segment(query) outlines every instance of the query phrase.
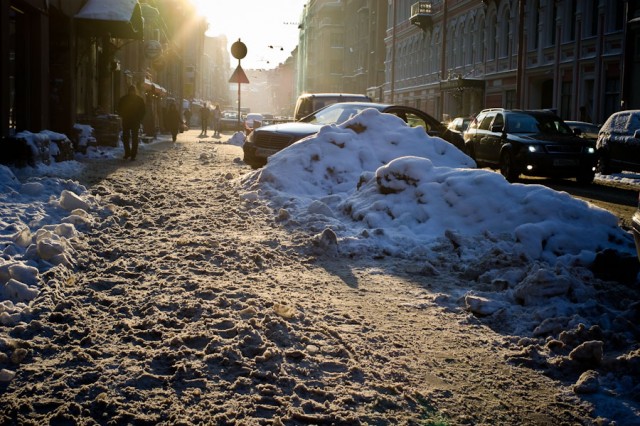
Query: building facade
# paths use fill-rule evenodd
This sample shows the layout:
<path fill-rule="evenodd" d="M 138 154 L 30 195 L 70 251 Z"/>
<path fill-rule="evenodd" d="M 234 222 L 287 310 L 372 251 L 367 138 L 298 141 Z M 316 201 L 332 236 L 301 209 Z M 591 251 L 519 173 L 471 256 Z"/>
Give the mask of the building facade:
<path fill-rule="evenodd" d="M 368 94 L 373 98 L 381 98 L 385 80 L 384 43 L 387 26 L 387 6 L 385 2 L 374 0 L 311 0 L 305 6 L 300 23 L 300 37 L 298 49 L 298 93 L 311 92 L 338 92 Z"/>
<path fill-rule="evenodd" d="M 24 130 L 36 133 L 46 129 L 65 134 L 73 139 L 75 124 L 96 123 L 97 118 L 115 116 L 117 101 L 129 85 L 135 85 L 146 100 L 150 113 L 144 123 L 145 132 L 154 133 L 162 129 L 163 110 L 169 101 L 181 104 L 183 99 L 189 99 L 185 89 L 191 89 L 193 98 L 205 92 L 202 80 L 196 80 L 191 88 L 186 85 L 186 66 L 192 64 L 195 74 L 204 75 L 204 39 L 207 26 L 188 0 L 120 0 L 107 2 L 103 0 L 7 0 L 0 3 L 0 118 L 3 142 Z M 106 5 L 112 10 L 104 12 Z"/>
<path fill-rule="evenodd" d="M 471 115 L 487 107 L 555 109 L 563 118 L 602 122 L 613 112 L 621 109 L 623 72 L 625 56 L 625 25 L 628 20 L 626 0 L 594 0 L 436 0 L 425 2 L 406 0 L 389 0 L 390 15 L 386 41 L 387 47 L 386 70 L 388 76 L 395 75 L 395 79 L 390 79 L 384 95 L 386 99 L 421 107 L 442 118 Z"/>
<path fill-rule="evenodd" d="M 601 123 L 612 113 L 623 108 L 639 108 L 639 90 L 632 80 L 638 73 L 639 54 L 638 31 L 640 24 L 638 0 L 388 0 L 384 2 L 361 0 L 311 0 L 307 4 L 301 20 L 298 73 L 298 92 L 366 92 L 374 99 L 417 107 L 443 120 L 459 116 L 469 116 L 489 107 L 555 109 L 565 119 L 576 119 Z"/>

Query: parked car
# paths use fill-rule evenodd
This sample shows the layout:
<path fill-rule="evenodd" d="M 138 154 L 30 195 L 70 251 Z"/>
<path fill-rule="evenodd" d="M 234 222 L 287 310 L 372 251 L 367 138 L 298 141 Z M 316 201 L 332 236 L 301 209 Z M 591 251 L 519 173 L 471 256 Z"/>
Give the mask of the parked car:
<path fill-rule="evenodd" d="M 248 135 L 243 146 L 244 162 L 255 168 L 265 165 L 269 156 L 283 149 L 304 137 L 317 133 L 323 125 L 338 124 L 347 120 L 368 108 L 374 108 L 381 112 L 393 114 L 401 118 L 412 127 L 422 126 L 429 135 L 441 137 L 461 149 L 464 149 L 464 142 L 461 136 L 452 132 L 430 115 L 420 110 L 405 106 L 363 102 L 335 103 L 322 109 L 295 122 L 270 125 L 261 127 L 256 129 Z"/>
<path fill-rule="evenodd" d="M 237 111 L 223 111 L 220 121 L 220 127 L 222 131 L 237 131 L 241 130 L 243 126 L 242 122 L 238 120 Z"/>
<path fill-rule="evenodd" d="M 256 128 L 260 127 L 264 121 L 263 115 L 259 113 L 250 113 L 245 116 L 244 122 L 244 126 L 245 134 L 247 135 Z"/>
<path fill-rule="evenodd" d="M 590 140 L 594 142 L 597 140 L 599 131 L 601 126 L 592 123 L 580 121 L 564 121 L 574 132 L 578 136 Z"/>
<path fill-rule="evenodd" d="M 296 102 L 294 113 L 294 120 L 297 121 L 306 116 L 320 109 L 335 103 L 350 102 L 370 102 L 372 101 L 368 96 L 360 94 L 342 93 L 307 93 L 299 96 Z"/>
<path fill-rule="evenodd" d="M 458 133 L 461 135 L 466 131 L 472 119 L 468 117 L 457 117 L 449 123 L 447 127 L 450 131 Z"/>
<path fill-rule="evenodd" d="M 599 155 L 598 166 L 598 171 L 603 174 L 619 173 L 623 170 L 636 172 L 640 172 L 640 110 L 627 110 L 613 113 L 603 125 L 599 132 L 596 147 Z"/>
<path fill-rule="evenodd" d="M 550 111 L 512 110 L 496 108 L 481 111 L 472 122 L 464 135 L 466 151 L 476 162 L 479 166 L 486 166 L 499 169 L 502 175 L 509 181 L 515 181 L 522 174 L 534 176 L 557 177 L 574 177 L 581 183 L 591 183 L 594 178 L 597 157 L 594 144 L 575 135 L 574 131 L 559 117 Z"/>
<path fill-rule="evenodd" d="M 634 237 L 638 259 L 640 260 L 640 195 L 639 193 L 638 204 L 637 209 L 632 218 L 632 232 Z"/>

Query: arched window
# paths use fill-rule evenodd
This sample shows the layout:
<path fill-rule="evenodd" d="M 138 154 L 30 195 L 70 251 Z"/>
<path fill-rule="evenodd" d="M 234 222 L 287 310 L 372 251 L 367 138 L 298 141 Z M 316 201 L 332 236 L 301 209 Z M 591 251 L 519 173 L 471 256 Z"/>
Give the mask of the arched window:
<path fill-rule="evenodd" d="M 504 58 L 509 55 L 510 25 L 512 21 L 510 18 L 510 12 L 508 7 L 504 7 L 503 11 L 501 13 L 501 18 L 499 24 L 499 30 L 498 39 L 497 43 L 499 47 L 499 57 Z"/>
<path fill-rule="evenodd" d="M 459 21 L 455 28 L 455 33 L 453 42 L 454 46 L 454 61 L 453 68 L 464 66 L 464 35 L 463 21 Z"/>
<path fill-rule="evenodd" d="M 472 65 L 474 60 L 473 55 L 473 36 L 472 38 L 473 30 L 473 24 L 474 24 L 472 19 L 465 20 L 464 31 L 464 41 L 463 45 L 464 63 L 466 65 Z"/>
<path fill-rule="evenodd" d="M 480 13 L 475 20 L 473 28 L 475 36 L 473 38 L 473 62 L 477 64 L 484 62 L 485 58 L 486 35 L 485 24 L 485 17 L 484 13 Z"/>
<path fill-rule="evenodd" d="M 497 22 L 495 10 L 488 16 L 486 22 L 487 24 L 485 33 L 486 39 L 485 39 L 487 50 L 487 60 L 494 60 L 496 56 L 496 32 Z"/>
<path fill-rule="evenodd" d="M 539 29 L 540 21 L 540 5 L 539 0 L 534 0 L 529 3 L 530 7 L 529 11 L 530 17 L 528 36 L 530 41 L 529 49 L 536 50 L 540 45 L 540 33 Z"/>

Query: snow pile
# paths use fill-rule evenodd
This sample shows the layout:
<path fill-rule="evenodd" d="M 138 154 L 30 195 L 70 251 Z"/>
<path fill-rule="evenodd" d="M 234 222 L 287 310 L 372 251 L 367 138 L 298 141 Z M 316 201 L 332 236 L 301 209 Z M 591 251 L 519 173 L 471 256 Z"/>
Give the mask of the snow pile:
<path fill-rule="evenodd" d="M 245 140 L 245 136 L 244 132 L 238 132 L 234 133 L 233 136 L 225 143 L 236 146 L 241 146 L 243 145 Z"/>
<path fill-rule="evenodd" d="M 340 125 L 324 126 L 319 132 L 270 157 L 265 167 L 246 176 L 243 182 L 246 200 L 263 198 L 277 211 L 280 219 L 290 218 L 318 232 L 328 226 L 338 235 L 342 253 L 376 252 L 382 248 L 386 253 L 407 257 L 423 254 L 426 246 L 448 234 L 477 238 L 472 246 L 482 245 L 485 251 L 497 243 L 509 243 L 514 254 L 541 261 L 589 264 L 599 251 L 610 248 L 627 253 L 634 253 L 632 236 L 617 226 L 617 218 L 609 212 L 540 185 L 510 184 L 498 173 L 475 169 L 474 161 L 443 139 L 428 136 L 421 128 L 412 128 L 396 117 L 370 109 Z"/>
<path fill-rule="evenodd" d="M 93 222 L 92 211 L 93 199 L 87 195 L 87 190 L 76 182 L 55 178 L 31 178 L 23 184 L 8 167 L 0 165 L 0 234 L 0 249 L 3 253 L 0 257 L 0 324 L 11 325 L 23 320 L 29 310 L 28 303 L 39 295 L 42 282 L 42 273 L 57 266 L 69 268 L 73 268 L 77 255 L 76 248 L 83 230 L 88 229 Z"/>
<path fill-rule="evenodd" d="M 610 394 L 635 400 L 639 383 L 627 374 L 640 360 L 637 348 L 638 330 L 628 326 L 637 316 L 637 263 L 632 235 L 619 227 L 614 214 L 560 192 L 538 185 L 509 184 L 499 173 L 471 168 L 470 159 L 451 145 L 371 109 L 342 125 L 323 127 L 320 132 L 285 149 L 270 158 L 265 167 L 242 177 L 243 198 L 249 208 L 262 209 L 265 203 L 282 224 L 309 231 L 313 254 L 348 259 L 363 255 L 376 259 L 394 255 L 399 275 L 441 278 L 451 283 L 450 288 L 428 288 L 424 297 L 404 306 L 411 309 L 442 308 L 457 311 L 472 324 L 482 323 L 505 336 L 511 336 L 515 352 L 508 361 L 542 370 L 549 375 L 574 384 L 574 392 L 589 394 L 606 406 Z M 598 263 L 608 271 L 631 271 L 624 281 L 601 281 L 596 274 Z"/>
<path fill-rule="evenodd" d="M 82 153 L 86 154 L 88 145 L 89 146 L 98 144 L 94 136 L 94 130 L 92 126 L 84 124 L 80 124 L 76 123 L 74 126 L 74 130 L 77 132 L 78 138 L 76 150 Z"/>

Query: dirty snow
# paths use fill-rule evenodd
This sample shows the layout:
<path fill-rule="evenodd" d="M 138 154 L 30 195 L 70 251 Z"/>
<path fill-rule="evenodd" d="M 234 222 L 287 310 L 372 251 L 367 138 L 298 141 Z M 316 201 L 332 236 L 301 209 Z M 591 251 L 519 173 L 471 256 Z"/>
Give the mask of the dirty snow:
<path fill-rule="evenodd" d="M 577 396 L 594 405 L 590 415 L 626 424 L 640 418 L 637 313 L 637 276 L 630 284 L 598 280 L 591 269 L 598 253 L 609 248 L 620 256 L 635 256 L 631 235 L 617 226 L 617 218 L 605 210 L 539 185 L 508 184 L 499 174 L 473 168 L 473 161 L 448 143 L 408 127 L 394 117 L 370 110 L 341 125 L 324 127 L 315 137 L 310 137 L 273 156 L 262 170 L 220 174 L 239 193 L 250 220 L 276 220 L 274 225 L 309 237 L 295 251 L 329 263 L 389 259 L 417 280 L 453 279 L 457 284 L 447 288 L 415 290 L 414 297 L 398 304 L 409 316 L 439 308 L 461 316 L 460 323 L 481 324 L 507 337 L 510 364 L 541 370 L 552 379 L 571 384 Z M 118 227 L 117 222 L 139 220 L 138 227 L 150 225 L 139 217 L 126 192 L 146 189 L 120 187 L 121 194 L 101 183 L 96 191 L 74 180 L 90 163 L 94 168 L 101 159 L 111 164 L 122 156 L 122 148 L 90 147 L 86 156 L 78 155 L 76 161 L 39 165 L 37 169 L 10 169 L 0 165 L 0 250 L 0 331 L 0 380 L 9 388 L 22 363 L 11 332 L 32 323 L 38 299 L 58 277 L 71 275 L 89 249 L 86 236 Z M 266 368 L 260 374 L 269 376 L 275 346 L 265 350 L 264 338 L 245 328 L 264 306 L 254 301 L 212 327 L 245 340 L 239 354 L 199 334 L 184 335 L 170 344 L 221 350 L 219 356 L 234 364 L 259 354 Z M 188 201 L 193 195 L 185 190 L 207 181 L 202 172 L 216 160 L 210 144 L 185 134 L 173 150 L 183 150 L 196 159 L 193 170 L 180 163 L 175 169 L 189 185 L 163 188 Z M 204 227 L 196 235 L 181 227 L 180 247 L 200 246 L 193 260 L 220 246 Z M 263 326 L 285 339 L 283 323 L 299 314 L 284 301 L 271 307 L 279 320 L 264 318 Z M 119 279 L 94 285 L 119 291 L 108 296 L 114 299 L 140 278 L 124 265 Z M 126 314 L 127 327 L 153 333 L 153 326 L 144 322 L 144 315 L 158 316 L 168 305 L 149 311 Z M 157 377 L 132 370 L 128 385 L 140 391 L 156 386 Z M 305 353 L 292 351 L 285 356 L 294 359 L 318 352 L 318 344 L 308 343 Z M 238 132 L 222 145 L 238 152 L 242 134 Z M 271 249 L 254 255 L 258 265 L 270 265 Z M 185 213 L 164 205 L 164 223 Z M 148 238 L 162 248 L 166 242 L 166 230 Z M 232 262 L 238 251 L 229 250 L 215 262 Z M 151 157 L 164 141 L 141 146 Z M 114 247 L 100 254 L 107 259 L 120 249 Z M 129 179 L 135 179 L 136 168 L 122 172 Z M 215 195 L 231 203 L 232 193 Z M 167 310 L 160 322 L 174 322 Z M 627 175 L 621 178 L 636 184 L 640 179 Z M 237 169 L 243 166 L 236 158 L 229 162 Z M 141 199 L 155 199 L 151 189 Z M 251 269 L 242 267 L 239 276 L 250 274 Z M 249 354 L 251 347 L 262 347 L 256 354 Z M 150 189 L 154 178 L 151 171 L 147 179 Z M 172 355 L 149 351 L 155 357 Z M 441 394 L 436 400 L 446 404 Z M 308 422 L 322 418 L 309 416 Z"/>

